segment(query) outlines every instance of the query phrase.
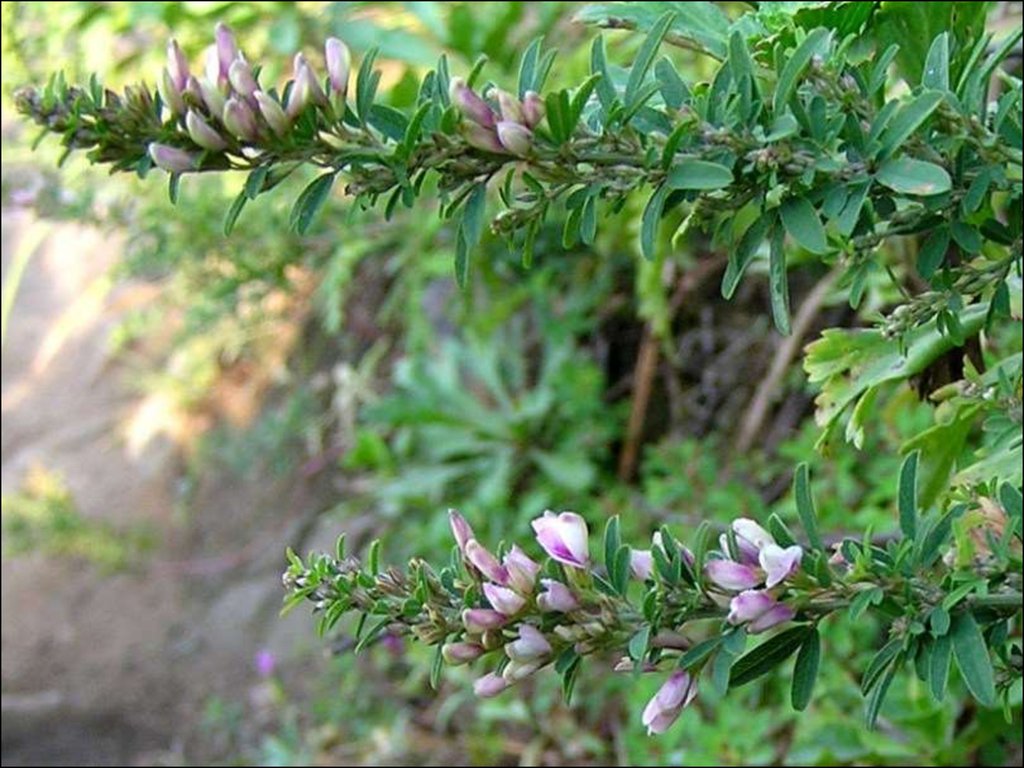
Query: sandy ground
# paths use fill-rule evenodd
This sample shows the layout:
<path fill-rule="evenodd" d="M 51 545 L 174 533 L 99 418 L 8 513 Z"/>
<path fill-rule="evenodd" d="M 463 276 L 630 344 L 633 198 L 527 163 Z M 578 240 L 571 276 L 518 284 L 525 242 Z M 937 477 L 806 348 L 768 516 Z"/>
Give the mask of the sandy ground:
<path fill-rule="evenodd" d="M 251 659 L 258 648 L 269 647 L 285 658 L 312 640 L 307 617 L 298 615 L 284 623 L 277 619 L 283 545 L 308 541 L 322 491 L 299 479 L 240 484 L 204 477 L 186 506 L 177 497 L 182 468 L 179 451 L 169 440 L 157 437 L 141 447 L 129 438 L 139 419 L 138 373 L 109 354 L 109 337 L 119 318 L 134 304 L 151 299 L 151 286 L 104 287 L 105 271 L 118 256 L 119 241 L 74 224 L 49 225 L 20 283 L 2 353 L 2 493 L 17 491 L 27 470 L 36 464 L 63 475 L 82 514 L 123 527 L 143 523 L 157 533 L 158 546 L 141 567 L 111 577 L 91 564 L 37 553 L 2 561 L 2 764 L 177 764 L 202 755 L 194 744 L 203 704 L 211 696 L 242 698 L 256 681 Z M 3 211 L 3 276 L 6 283 L 14 254 L 38 225 L 26 211 Z"/>

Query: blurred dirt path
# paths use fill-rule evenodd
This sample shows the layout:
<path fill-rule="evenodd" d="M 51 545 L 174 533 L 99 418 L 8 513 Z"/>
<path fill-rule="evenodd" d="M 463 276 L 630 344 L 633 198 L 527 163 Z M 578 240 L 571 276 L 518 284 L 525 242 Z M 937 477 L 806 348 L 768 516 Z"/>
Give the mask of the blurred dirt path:
<path fill-rule="evenodd" d="M 152 298 L 150 286 L 119 286 L 110 291 L 105 276 L 122 243 L 77 224 L 39 225 L 27 211 L 2 211 L 2 259 L 5 288 L 18 247 L 37 236 L 34 227 L 47 226 L 19 283 L 2 350 L 2 489 L 5 496 L 18 490 L 28 469 L 39 466 L 63 476 L 82 515 L 120 526 L 147 525 L 159 541 L 153 562 L 133 572 L 105 575 L 89 563 L 37 553 L 2 562 L 2 630 L 3 764 L 174 764 L 186 758 L 189 737 L 198 727 L 203 704 L 212 695 L 241 698 L 253 683 L 252 653 L 267 641 L 285 653 L 301 631 L 276 622 L 282 543 L 300 536 L 313 502 L 291 482 L 261 481 L 241 487 L 203 480 L 186 516 L 175 501 L 181 470 L 177 448 L 159 438 L 134 451 L 125 427 L 138 413 L 134 372 L 109 357 L 109 334 L 128 307 Z"/>

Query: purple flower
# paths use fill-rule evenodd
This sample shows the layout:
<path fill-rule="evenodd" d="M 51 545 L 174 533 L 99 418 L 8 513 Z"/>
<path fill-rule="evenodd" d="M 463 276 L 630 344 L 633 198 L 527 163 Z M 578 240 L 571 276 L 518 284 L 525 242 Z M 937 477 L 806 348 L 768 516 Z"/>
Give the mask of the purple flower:
<path fill-rule="evenodd" d="M 541 632 L 531 625 L 522 623 L 519 627 L 519 638 L 505 645 L 505 653 L 511 660 L 521 662 L 532 662 L 545 657 L 552 652 L 552 647 Z"/>
<path fill-rule="evenodd" d="M 168 42 L 167 49 L 167 65 L 166 70 L 170 76 L 174 85 L 179 92 L 184 91 L 189 75 L 189 69 L 187 60 L 176 40 L 173 39 Z"/>
<path fill-rule="evenodd" d="M 221 135 L 214 129 L 195 111 L 189 110 L 186 116 L 186 126 L 190 137 L 199 146 L 212 151 L 221 151 L 227 147 L 227 143 Z"/>
<path fill-rule="evenodd" d="M 671 674 L 645 708 L 641 720 L 648 730 L 648 734 L 663 733 L 673 724 L 682 711 L 693 699 L 697 692 L 696 680 L 687 671 L 677 670 Z"/>
<path fill-rule="evenodd" d="M 347 92 L 351 63 L 350 51 L 343 41 L 330 36 L 325 43 L 325 59 L 331 90 L 338 97 L 340 102 L 344 103 Z"/>
<path fill-rule="evenodd" d="M 540 565 L 527 556 L 519 547 L 514 545 L 510 551 L 506 554 L 503 563 L 508 575 L 508 584 L 522 595 L 530 595 L 534 588 L 537 576 L 540 570 Z"/>
<path fill-rule="evenodd" d="M 468 631 L 474 633 L 481 633 L 502 627 L 507 621 L 507 616 L 494 610 L 479 608 L 465 609 L 462 614 L 463 623 Z"/>
<path fill-rule="evenodd" d="M 778 604 L 772 595 L 766 591 L 760 590 L 746 590 L 733 597 L 730 603 L 730 611 L 726 620 L 731 624 L 736 625 L 752 621 L 757 619 Z"/>
<path fill-rule="evenodd" d="M 171 74 L 165 69 L 157 83 L 157 88 L 161 98 L 173 115 L 179 116 L 185 114 L 186 108 L 182 95 L 182 91 L 177 87 Z"/>
<path fill-rule="evenodd" d="M 739 518 L 733 521 L 732 526 L 738 551 L 739 562 L 752 565 L 757 564 L 760 550 L 768 544 L 775 544 L 774 538 L 763 528 L 754 521 L 746 518 Z M 728 545 L 728 538 L 724 534 L 719 541 L 724 554 L 731 554 Z"/>
<path fill-rule="evenodd" d="M 250 142 L 258 139 L 258 130 L 255 115 L 249 105 L 237 97 L 232 96 L 226 102 L 222 121 L 226 129 L 238 138 Z"/>
<path fill-rule="evenodd" d="M 287 114 L 292 120 L 303 112 L 310 104 L 326 104 L 326 96 L 311 67 L 302 54 L 297 53 L 294 60 L 294 81 L 286 109 Z"/>
<path fill-rule="evenodd" d="M 641 550 L 631 549 L 630 554 L 630 566 L 633 577 L 644 582 L 652 577 L 654 568 L 653 556 L 651 550 Z"/>
<path fill-rule="evenodd" d="M 445 644 L 442 649 L 442 655 L 446 663 L 455 666 L 471 662 L 482 655 L 486 651 L 481 645 L 469 642 L 456 642 Z"/>
<path fill-rule="evenodd" d="M 486 578 L 502 586 L 508 583 L 508 570 L 498 562 L 495 556 L 475 539 L 471 539 L 466 545 L 465 552 L 466 559 Z"/>
<path fill-rule="evenodd" d="M 550 557 L 563 564 L 579 568 L 587 567 L 589 561 L 588 546 L 588 532 L 585 520 L 579 515 L 572 512 L 563 512 L 557 515 L 550 511 L 545 511 L 544 515 L 532 521 L 537 540 Z"/>
<path fill-rule="evenodd" d="M 544 665 L 545 661 L 539 660 L 522 662 L 513 660 L 503 669 L 503 677 L 511 684 L 519 681 L 533 674 Z"/>
<path fill-rule="evenodd" d="M 254 96 L 261 115 L 274 134 L 278 136 L 284 135 L 288 130 L 290 126 L 290 121 L 284 110 L 276 100 L 269 95 L 261 91 L 257 91 Z"/>
<path fill-rule="evenodd" d="M 485 583 L 482 588 L 488 601 L 495 610 L 506 616 L 512 616 L 518 613 L 525 607 L 526 599 L 511 589 L 490 583 Z"/>
<path fill-rule="evenodd" d="M 578 609 L 580 604 L 569 588 L 560 582 L 552 579 L 540 579 L 545 591 L 537 596 L 537 605 L 542 611 L 551 612 L 568 612 Z"/>
<path fill-rule="evenodd" d="M 493 89 L 490 93 L 492 98 L 496 97 L 499 105 L 499 110 L 502 120 L 516 123 L 525 124 L 524 116 L 522 106 L 518 100 L 506 91 L 499 89 Z"/>
<path fill-rule="evenodd" d="M 265 679 L 271 677 L 274 673 L 276 665 L 276 659 L 273 653 L 266 649 L 261 649 L 254 655 L 254 666 L 258 676 Z"/>
<path fill-rule="evenodd" d="M 475 538 L 474 532 L 469 524 L 463 516 L 453 508 L 448 511 L 451 530 L 460 551 L 465 555 L 468 542 Z"/>
<path fill-rule="evenodd" d="M 239 56 L 239 52 L 235 38 L 229 27 L 220 21 L 215 28 L 215 55 L 216 69 L 212 68 L 209 57 L 207 63 L 207 78 L 221 86 L 227 83 L 231 65 Z"/>
<path fill-rule="evenodd" d="M 749 634 L 757 634 L 765 631 L 779 624 L 787 622 L 791 620 L 795 617 L 796 613 L 795 609 L 783 603 L 778 603 L 752 621 L 747 626 L 747 630 Z"/>
<path fill-rule="evenodd" d="M 485 698 L 490 698 L 498 695 L 512 684 L 500 675 L 493 673 L 488 673 L 474 682 L 474 692 L 478 697 Z"/>
<path fill-rule="evenodd" d="M 512 154 L 519 156 L 526 155 L 532 147 L 533 137 L 532 131 L 520 123 L 501 120 L 496 125 L 497 137 L 502 147 Z"/>
<path fill-rule="evenodd" d="M 206 78 L 197 80 L 190 77 L 186 90 L 194 93 L 198 92 L 201 100 L 211 115 L 218 115 L 222 114 L 226 99 L 225 95 L 216 85 Z"/>
<path fill-rule="evenodd" d="M 759 562 L 766 575 L 766 587 L 771 588 L 782 582 L 798 569 L 802 559 L 802 548 L 797 545 L 783 548 L 774 543 L 766 545 L 760 552 Z"/>
<path fill-rule="evenodd" d="M 171 173 L 183 173 L 197 170 L 199 166 L 198 155 L 167 145 L 153 142 L 149 145 L 148 150 L 150 157 L 156 166 Z"/>
<path fill-rule="evenodd" d="M 545 105 L 543 99 L 535 91 L 527 91 L 524 96 L 522 104 L 523 117 L 527 126 L 532 129 L 538 125 L 543 119 L 545 115 Z"/>
<path fill-rule="evenodd" d="M 729 591 L 738 591 L 747 590 L 757 586 L 761 583 L 763 577 L 759 569 L 753 566 L 724 559 L 710 560 L 705 567 L 706 576 L 718 586 Z"/>
<path fill-rule="evenodd" d="M 451 78 L 449 89 L 450 100 L 462 114 L 467 119 L 484 128 L 493 128 L 496 122 L 494 113 L 490 106 L 471 89 L 462 78 Z"/>

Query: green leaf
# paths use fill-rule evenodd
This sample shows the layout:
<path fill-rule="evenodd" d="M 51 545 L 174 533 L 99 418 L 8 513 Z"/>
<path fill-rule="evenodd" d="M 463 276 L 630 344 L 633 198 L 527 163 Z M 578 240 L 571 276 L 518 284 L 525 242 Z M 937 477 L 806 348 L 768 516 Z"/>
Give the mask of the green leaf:
<path fill-rule="evenodd" d="M 899 525 L 904 537 L 910 540 L 914 540 L 916 536 L 916 526 L 918 506 L 917 495 L 917 473 L 920 456 L 920 451 L 915 451 L 908 455 L 902 464 L 899 477 L 898 496 Z"/>
<path fill-rule="evenodd" d="M 928 280 L 932 277 L 944 261 L 948 250 L 950 239 L 950 234 L 947 227 L 943 226 L 935 229 L 922 245 L 917 256 L 917 269 L 921 277 Z"/>
<path fill-rule="evenodd" d="M 628 653 L 630 658 L 638 664 L 642 662 L 646 655 L 649 645 L 651 629 L 650 625 L 645 624 L 638 632 L 633 635 L 628 644 Z"/>
<path fill-rule="evenodd" d="M 616 591 L 620 595 L 625 595 L 628 588 L 631 571 L 631 548 L 627 545 L 621 545 L 616 555 L 613 569 L 610 569 L 610 573 L 612 584 Z"/>
<path fill-rule="evenodd" d="M 866 714 L 866 725 L 869 730 L 873 730 L 877 717 L 899 665 L 898 663 L 894 663 L 888 670 L 882 678 L 880 682 L 874 689 L 868 703 Z"/>
<path fill-rule="evenodd" d="M 729 682 L 730 688 L 739 687 L 756 679 L 769 672 L 788 658 L 801 646 L 811 629 L 805 625 L 799 625 L 785 630 L 774 636 L 740 657 L 732 667 Z"/>
<path fill-rule="evenodd" d="M 898 654 L 902 651 L 904 642 L 902 638 L 894 638 L 875 654 L 862 677 L 861 686 L 862 693 L 866 695 L 872 690 L 879 681 L 883 673 L 894 661 Z"/>
<path fill-rule="evenodd" d="M 641 221 L 641 252 L 644 258 L 650 261 L 654 259 L 656 254 L 656 239 L 664 205 L 670 190 L 665 184 L 655 188 L 644 209 Z"/>
<path fill-rule="evenodd" d="M 604 544 L 604 563 L 610 574 L 614 565 L 617 554 L 621 545 L 620 528 L 620 523 L 619 516 L 617 515 L 610 518 L 606 523 L 603 540 Z"/>
<path fill-rule="evenodd" d="M 381 76 L 379 71 L 372 70 L 379 52 L 378 48 L 372 48 L 365 53 L 356 78 L 356 112 L 361 121 L 365 124 L 369 121 L 371 108 Z"/>
<path fill-rule="evenodd" d="M 672 167 L 666 175 L 665 185 L 672 189 L 683 190 L 709 190 L 718 189 L 729 186 L 733 181 L 733 175 L 731 170 L 725 166 L 715 163 L 697 160 L 683 160 Z"/>
<path fill-rule="evenodd" d="M 627 108 L 632 107 L 636 102 L 637 97 L 648 71 L 653 63 L 659 47 L 675 16 L 674 11 L 668 11 L 662 15 L 652 27 L 640 48 L 630 70 L 624 93 L 624 101 Z"/>
<path fill-rule="evenodd" d="M 271 169 L 271 165 L 261 165 L 250 172 L 246 179 L 245 186 L 245 191 L 249 199 L 254 199 L 263 191 L 269 173 Z"/>
<path fill-rule="evenodd" d="M 301 192 L 292 209 L 290 217 L 290 227 L 300 234 L 306 234 L 314 217 L 327 200 L 336 177 L 336 172 L 332 171 L 323 174 L 315 179 Z"/>
<path fill-rule="evenodd" d="M 179 196 L 181 174 L 177 173 L 171 173 L 168 178 L 168 197 L 171 204 L 176 206 Z"/>
<path fill-rule="evenodd" d="M 951 617 L 948 611 L 941 606 L 935 606 L 929 614 L 929 622 L 931 626 L 933 635 L 937 637 L 942 636 L 947 634 L 951 625 Z"/>
<path fill-rule="evenodd" d="M 666 9 L 671 9 L 675 14 L 669 30 L 670 42 L 675 43 L 678 38 L 693 44 L 706 53 L 720 60 L 725 59 L 731 23 L 724 11 L 713 2 L 614 2 L 585 4 L 574 19 L 581 22 L 608 28 L 634 28 L 641 32 L 652 30 L 661 19 Z"/>
<path fill-rule="evenodd" d="M 250 199 L 245 188 L 236 197 L 226 213 L 223 225 L 223 233 L 226 237 L 230 235 L 239 216 L 246 203 Z"/>
<path fill-rule="evenodd" d="M 998 494 L 1000 502 L 1008 518 L 1016 523 L 1016 527 L 1019 533 L 1022 516 L 1022 507 L 1024 507 L 1024 502 L 1021 491 L 1008 482 L 1005 482 L 1000 485 Z"/>
<path fill-rule="evenodd" d="M 817 517 L 814 504 L 813 496 L 810 489 L 809 470 L 807 462 L 799 464 L 794 475 L 794 497 L 801 522 L 812 548 L 818 550 L 823 550 L 823 543 L 817 528 Z"/>
<path fill-rule="evenodd" d="M 803 641 L 796 659 L 792 681 L 791 698 L 793 708 L 798 711 L 804 710 L 809 703 L 818 672 L 821 653 L 820 635 L 816 626 L 808 633 Z"/>
<path fill-rule="evenodd" d="M 437 690 L 439 685 L 444 663 L 442 652 L 444 643 L 443 639 L 436 644 L 431 665 L 429 682 L 432 690 Z"/>
<path fill-rule="evenodd" d="M 875 178 L 881 184 L 898 193 L 920 196 L 929 196 L 948 192 L 952 187 L 952 179 L 944 168 L 935 164 L 906 157 L 901 157 L 885 161 L 877 171 Z"/>
<path fill-rule="evenodd" d="M 769 230 L 776 220 L 773 213 L 763 214 L 748 227 L 736 247 L 731 250 L 722 283 L 721 291 L 724 298 L 731 299 L 739 282 L 750 263 L 752 262 Z"/>
<path fill-rule="evenodd" d="M 945 695 L 952 651 L 952 640 L 949 634 L 937 636 L 933 641 L 930 661 L 930 668 L 929 685 L 932 696 L 938 701 L 942 701 Z"/>
<path fill-rule="evenodd" d="M 786 230 L 797 243 L 810 252 L 817 254 L 825 254 L 828 250 L 828 245 L 825 230 L 812 204 L 804 196 L 788 198 L 780 207 L 780 216 Z"/>
<path fill-rule="evenodd" d="M 678 666 L 683 669 L 690 669 L 705 659 L 721 645 L 724 635 L 716 635 L 698 643 L 685 652 L 679 659 Z"/>
<path fill-rule="evenodd" d="M 369 109 L 368 121 L 371 126 L 388 138 L 396 142 L 401 142 L 405 139 L 409 121 L 405 114 L 395 108 L 382 104 L 372 104 Z"/>
<path fill-rule="evenodd" d="M 949 32 L 943 32 L 934 39 L 926 57 L 922 77 L 922 84 L 925 88 L 943 91 L 948 91 L 950 86 L 949 69 Z"/>
<path fill-rule="evenodd" d="M 380 567 L 379 563 L 380 547 L 380 539 L 375 539 L 371 543 L 367 559 L 369 573 L 374 576 L 379 574 Z"/>
<path fill-rule="evenodd" d="M 848 610 L 848 615 L 852 621 L 856 621 L 860 618 L 870 605 L 881 603 L 884 598 L 884 592 L 879 586 L 872 586 L 871 588 L 859 592 L 850 603 Z"/>
<path fill-rule="evenodd" d="M 935 91 L 924 91 L 918 96 L 903 104 L 895 113 L 880 138 L 881 148 L 878 159 L 884 159 L 888 157 L 908 139 L 931 115 L 945 98 L 941 92 Z"/>
<path fill-rule="evenodd" d="M 787 336 L 790 332 L 790 319 L 789 294 L 784 245 L 784 237 L 782 232 L 777 226 L 770 239 L 769 260 L 769 285 L 772 314 L 776 329 L 782 334 Z"/>
<path fill-rule="evenodd" d="M 993 670 L 985 640 L 971 612 L 963 611 L 953 615 L 949 636 L 951 638 L 954 658 L 968 689 L 978 702 L 985 706 L 994 706 L 996 702 L 996 694 Z"/>
<path fill-rule="evenodd" d="M 773 101 L 773 111 L 777 115 L 782 113 L 796 89 L 799 79 L 815 54 L 826 46 L 831 33 L 825 28 L 818 28 L 809 33 L 797 47 L 784 66 L 778 80 Z"/>

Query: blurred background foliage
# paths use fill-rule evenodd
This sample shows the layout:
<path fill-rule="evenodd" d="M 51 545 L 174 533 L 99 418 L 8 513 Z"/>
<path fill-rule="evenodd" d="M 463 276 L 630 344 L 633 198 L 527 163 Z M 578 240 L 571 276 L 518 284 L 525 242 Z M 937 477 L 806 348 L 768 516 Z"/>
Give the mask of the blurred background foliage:
<path fill-rule="evenodd" d="M 907 387 L 884 392 L 861 451 L 843 442 L 825 459 L 816 453 L 811 392 L 796 356 L 774 385 L 767 414 L 739 441 L 752 401 L 783 343 L 770 328 L 765 280 L 747 280 L 729 304 L 718 295 L 724 256 L 710 240 L 674 249 L 660 275 L 636 260 L 640 208 L 631 203 L 601 228 L 594 245 L 564 248 L 556 224 L 539 234 L 534 265 L 527 270 L 494 238 L 486 241 L 469 290 L 460 294 L 451 276 L 452 233 L 425 206 L 386 221 L 335 196 L 306 237 L 288 231 L 287 207 L 306 179 L 289 179 L 290 190 L 252 202 L 229 238 L 222 235 L 222 218 L 243 180 L 229 176 L 186 178 L 176 210 L 159 185 L 127 177 L 111 179 L 77 159 L 58 170 L 59 148 L 45 142 L 33 152 L 30 128 L 12 118 L 10 98 L 14 86 L 43 80 L 58 62 L 74 82 L 96 72 L 111 86 L 157 77 L 170 34 L 197 58 L 216 20 L 228 22 L 271 79 L 284 71 L 294 50 L 316 51 L 329 33 L 342 37 L 356 54 L 379 45 L 387 99 L 398 108 L 413 104 L 419 75 L 445 51 L 461 73 L 482 53 L 493 81 L 511 84 L 524 46 L 539 35 L 560 51 L 552 86 L 574 85 L 586 76 L 590 31 L 573 21 L 575 3 L 263 3 L 257 2 L 3 3 L 3 199 L 5 207 L 30 208 L 39 219 L 84 221 L 124 244 L 110 284 L 126 281 L 157 285 L 156 299 L 131 312 L 113 333 L 111 353 L 132 364 L 140 396 L 158 396 L 171 414 L 158 428 L 182 446 L 185 486 L 214 471 L 236 484 L 269 475 L 325 478 L 331 492 L 318 513 L 337 531 L 359 517 L 361 540 L 383 535 L 388 559 L 446 557 L 450 545 L 444 508 L 458 506 L 489 542 L 522 533 L 528 520 L 545 508 L 574 508 L 595 523 L 621 513 L 627 535 L 642 538 L 664 522 L 686 531 L 701 520 L 777 514 L 795 520 L 789 484 L 794 463 L 811 461 L 823 527 L 833 534 L 893 531 L 894 483 L 903 443 L 932 422 L 932 408 Z M 582 674 L 571 706 L 563 705 L 555 679 L 542 678 L 493 701 L 474 701 L 466 669 L 451 676 L 437 696 L 428 687 L 424 650 L 384 641 L 357 658 L 342 643 L 328 662 L 307 651 L 279 666 L 256 696 L 208 697 L 192 757 L 226 763 L 515 764 L 1000 764 L 1020 760 L 1020 699 L 1008 727 L 998 712 L 977 712 L 963 695 L 936 704 L 921 685 L 895 685 L 876 733 L 863 730 L 855 673 L 882 641 L 873 622 L 842 619 L 826 627 L 832 662 L 823 668 L 819 694 L 806 713 L 789 711 L 786 674 L 720 700 L 711 691 L 662 738 L 645 737 L 638 714 L 658 682 Z M 5 555 L 32 548 L 92 559 L 110 570 L 144 556 L 152 541 L 82 524 L 61 481 L 41 470 L 3 503 Z M 881 279 L 869 282 L 859 317 L 838 292 L 826 292 L 805 331 L 808 341 L 824 326 L 863 324 L 893 297 Z M 796 307 L 827 274 L 817 262 L 790 275 Z M 648 375 L 652 394 L 639 432 L 628 425 L 638 375 Z M 607 36 L 611 61 L 628 62 L 638 37 L 612 32 Z M 642 374 L 638 359 L 651 347 L 652 317 L 665 337 L 652 375 Z M 4 288 L 5 336 L 19 272 L 31 263 L 9 267 Z M 709 65 L 689 51 L 670 52 L 697 79 Z M 999 342 L 1019 351 L 1019 336 Z"/>

